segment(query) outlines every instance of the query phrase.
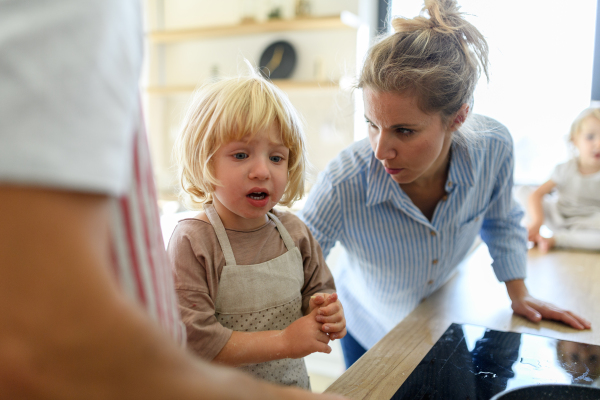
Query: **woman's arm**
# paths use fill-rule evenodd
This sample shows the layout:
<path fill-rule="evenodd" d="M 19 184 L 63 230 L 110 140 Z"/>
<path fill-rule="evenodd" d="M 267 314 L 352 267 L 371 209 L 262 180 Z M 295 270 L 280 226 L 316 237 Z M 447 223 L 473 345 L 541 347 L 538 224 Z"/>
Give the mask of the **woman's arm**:
<path fill-rule="evenodd" d="M 339 239 L 343 231 L 343 224 L 341 216 L 341 206 L 336 192 L 332 186 L 326 172 L 321 172 L 315 185 L 312 187 L 305 204 L 298 216 L 306 225 L 320 246 L 324 259 L 328 256 L 330 251 Z"/>
<path fill-rule="evenodd" d="M 526 234 L 525 230 L 520 224 L 523 213 L 512 197 L 513 181 L 514 157 L 511 139 L 507 137 L 510 141 L 506 145 L 496 159 L 500 162 L 492 197 L 482 228 L 481 235 L 488 247 L 493 260 L 493 266 L 498 279 L 505 282 L 514 312 L 527 318 L 534 322 L 538 322 L 542 318 L 559 320 L 577 329 L 589 328 L 589 322 L 573 313 L 536 299 L 529 294 L 524 282 L 527 259 Z"/>
<path fill-rule="evenodd" d="M 530 221 L 528 225 L 528 239 L 531 241 L 537 241 L 537 237 L 539 234 L 539 230 L 544 221 L 544 214 L 542 202 L 545 195 L 549 194 L 556 186 L 556 184 L 553 180 L 549 180 L 540 186 L 529 196 L 527 205 Z"/>

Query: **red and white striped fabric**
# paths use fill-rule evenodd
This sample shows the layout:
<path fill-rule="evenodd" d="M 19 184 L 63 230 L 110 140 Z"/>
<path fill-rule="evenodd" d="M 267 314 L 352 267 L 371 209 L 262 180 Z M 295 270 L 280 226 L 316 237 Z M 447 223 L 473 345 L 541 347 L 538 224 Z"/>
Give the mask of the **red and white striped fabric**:
<path fill-rule="evenodd" d="M 157 200 L 146 136 L 143 127 L 134 135 L 132 178 L 129 191 L 119 198 L 114 198 L 112 207 L 113 247 L 114 272 L 123 290 L 144 307 L 149 315 L 171 334 L 181 345 L 185 345 L 185 329 L 180 320 L 171 269 L 168 264 L 161 229 L 158 211 Z"/>
<path fill-rule="evenodd" d="M 183 344 L 185 330 L 180 323 L 171 270 L 167 263 L 160 226 L 151 166 L 141 114 L 138 84 L 143 52 L 143 28 L 140 0 L 56 0 L 52 1 L 20 0 L 16 1 L 0 1 L 0 135 L 0 181 L 19 184 L 106 195 L 112 199 L 113 215 L 113 254 L 115 275 L 124 291 L 147 310 L 149 315 Z"/>

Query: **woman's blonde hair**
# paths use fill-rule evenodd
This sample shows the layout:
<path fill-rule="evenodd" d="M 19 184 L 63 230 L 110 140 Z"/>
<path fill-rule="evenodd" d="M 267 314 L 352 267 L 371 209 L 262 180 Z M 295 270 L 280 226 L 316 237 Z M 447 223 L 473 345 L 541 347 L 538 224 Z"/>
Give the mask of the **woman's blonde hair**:
<path fill-rule="evenodd" d="M 600 108 L 587 108 L 580 113 L 575 119 L 572 124 L 569 135 L 569 141 L 573 142 L 576 136 L 580 133 L 583 121 L 589 117 L 595 117 L 600 122 Z"/>
<path fill-rule="evenodd" d="M 202 204 L 212 201 L 213 188 L 221 183 L 216 179 L 212 161 L 213 156 L 222 145 L 242 138 L 250 140 L 258 132 L 275 124 L 280 128 L 282 143 L 289 149 L 288 170 L 288 183 L 279 204 L 288 206 L 304 195 L 305 170 L 307 166 L 305 138 L 300 117 L 284 93 L 253 70 L 249 75 L 222 79 L 205 84 L 196 91 L 183 120 L 173 151 L 178 169 L 178 179 L 181 186 L 180 197 L 187 208 L 194 210 L 201 209 Z"/>
<path fill-rule="evenodd" d="M 488 45 L 482 34 L 470 23 L 465 20 L 455 0 L 425 0 L 423 8 L 419 16 L 412 19 L 399 17 L 391 20 L 395 33 L 382 39 L 369 50 L 358 84 L 359 89 L 367 87 L 377 91 L 405 93 L 416 96 L 418 106 L 424 113 L 440 113 L 444 121 L 453 116 L 463 104 L 472 104 L 474 90 L 482 70 L 488 78 Z"/>

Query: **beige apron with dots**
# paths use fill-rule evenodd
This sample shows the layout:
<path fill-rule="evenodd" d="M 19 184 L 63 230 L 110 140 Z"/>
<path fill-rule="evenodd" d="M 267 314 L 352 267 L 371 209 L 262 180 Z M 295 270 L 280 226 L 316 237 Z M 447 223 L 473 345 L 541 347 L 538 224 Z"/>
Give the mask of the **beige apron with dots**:
<path fill-rule="evenodd" d="M 302 257 L 300 251 L 295 245 L 290 235 L 278 218 L 269 212 L 268 217 L 275 223 L 288 251 L 282 255 L 264 263 L 252 265 L 237 265 L 224 227 L 213 205 L 208 203 L 204 207 L 206 214 L 214 229 L 223 252 L 226 263 L 221 272 L 216 300 L 216 318 L 225 327 L 236 331 L 249 332 L 284 329 L 294 321 L 303 316 L 301 308 L 302 304 L 301 290 L 304 284 L 304 275 Z M 311 389 L 304 359 L 300 359 L 283 359 L 240 367 L 240 369 L 265 380 L 276 383 Z"/>

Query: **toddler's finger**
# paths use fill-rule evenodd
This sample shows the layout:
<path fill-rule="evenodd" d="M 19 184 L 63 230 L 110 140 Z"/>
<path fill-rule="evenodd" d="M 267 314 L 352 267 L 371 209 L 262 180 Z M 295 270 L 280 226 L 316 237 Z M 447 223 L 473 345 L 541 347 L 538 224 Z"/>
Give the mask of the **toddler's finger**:
<path fill-rule="evenodd" d="M 320 331 L 318 331 L 316 337 L 315 337 L 318 342 L 324 343 L 326 344 L 331 340 L 328 334 L 324 332 Z"/>
<path fill-rule="evenodd" d="M 311 296 L 310 301 L 313 305 L 318 306 L 324 305 L 325 301 L 326 294 L 322 293 L 318 293 Z"/>
<path fill-rule="evenodd" d="M 331 353 L 332 350 L 330 346 L 326 344 L 323 344 L 318 346 L 318 350 L 316 351 L 328 354 Z"/>
<path fill-rule="evenodd" d="M 325 296 L 325 301 L 323 305 L 321 306 L 325 307 L 328 306 L 333 303 L 337 302 L 338 298 L 337 294 L 335 293 L 331 293 L 333 294 L 324 294 Z"/>
<path fill-rule="evenodd" d="M 322 323 L 336 323 L 342 321 L 344 317 L 343 314 L 338 312 L 330 316 L 318 315 L 316 317 L 316 321 Z"/>
<path fill-rule="evenodd" d="M 328 333 L 334 333 L 342 331 L 345 327 L 345 321 L 343 321 L 343 322 L 323 324 L 321 328 L 322 331 Z"/>
<path fill-rule="evenodd" d="M 330 304 L 326 306 L 321 306 L 318 311 L 317 314 L 318 315 L 330 316 L 340 312 L 341 308 L 341 307 L 340 303 L 336 301 L 335 303 Z"/>
<path fill-rule="evenodd" d="M 345 327 L 341 332 L 331 333 L 329 336 L 331 340 L 340 339 L 346 336 L 347 331 Z"/>

